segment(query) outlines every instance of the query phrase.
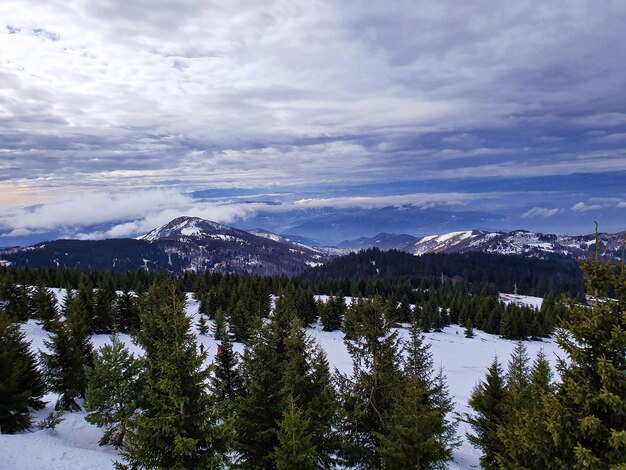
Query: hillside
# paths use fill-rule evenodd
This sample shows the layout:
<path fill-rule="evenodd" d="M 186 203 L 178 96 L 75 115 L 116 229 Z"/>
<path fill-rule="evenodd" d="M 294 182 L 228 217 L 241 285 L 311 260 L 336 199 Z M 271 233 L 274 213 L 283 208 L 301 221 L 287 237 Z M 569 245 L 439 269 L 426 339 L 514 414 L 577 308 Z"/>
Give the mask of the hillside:
<path fill-rule="evenodd" d="M 22 249 L 13 249 L 0 253 L 0 258 L 5 262 L 18 267 L 43 268 L 66 268 L 124 272 L 142 269 L 149 271 L 161 271 L 180 274 L 186 271 L 270 275 L 292 275 L 301 273 L 309 267 L 328 261 L 333 255 L 329 252 L 301 244 L 279 236 L 271 237 L 258 235 L 194 217 L 179 217 L 137 239 L 83 240 L 59 240 L 42 243 Z"/>
<path fill-rule="evenodd" d="M 416 286 L 422 279 L 431 280 L 444 276 L 455 281 L 492 283 L 501 291 L 512 292 L 516 285 L 519 292 L 530 295 L 543 295 L 549 292 L 577 295 L 584 293 L 583 277 L 577 260 L 561 255 L 547 254 L 542 258 L 528 258 L 524 256 L 474 252 L 464 253 L 431 253 L 417 257 L 405 252 L 396 250 L 384 251 L 374 248 L 334 259 L 325 265 L 311 269 L 304 274 L 305 278 L 317 281 L 348 278 L 354 280 L 385 279 L 397 282 L 407 280 Z"/>

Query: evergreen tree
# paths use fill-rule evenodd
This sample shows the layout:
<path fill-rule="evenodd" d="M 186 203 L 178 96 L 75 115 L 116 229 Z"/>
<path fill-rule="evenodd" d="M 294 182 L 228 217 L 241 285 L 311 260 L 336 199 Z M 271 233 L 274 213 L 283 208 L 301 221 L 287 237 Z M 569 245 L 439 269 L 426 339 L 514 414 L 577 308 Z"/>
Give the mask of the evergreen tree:
<path fill-rule="evenodd" d="M 473 325 L 471 319 L 468 318 L 465 323 L 465 327 L 464 334 L 466 338 L 473 338 L 475 335 L 473 329 Z"/>
<path fill-rule="evenodd" d="M 224 464 L 227 439 L 226 430 L 218 424 L 220 418 L 215 414 L 216 407 L 206 389 L 210 371 L 203 367 L 205 353 L 198 355 L 195 336 L 191 331 L 191 321 L 185 313 L 185 297 L 173 281 L 167 280 L 150 287 L 141 314 L 142 329 L 138 332 L 137 341 L 145 350 L 146 386 L 142 413 L 134 416 L 129 423 L 127 435 L 127 450 L 122 454 L 132 468 L 218 468 Z"/>
<path fill-rule="evenodd" d="M 238 367 L 239 363 L 238 355 L 233 348 L 233 342 L 225 331 L 222 335 L 222 340 L 216 358 L 215 366 L 211 380 L 211 389 L 215 397 L 218 402 L 227 402 L 229 408 L 233 406 L 235 400 L 241 392 L 242 384 L 242 378 Z"/>
<path fill-rule="evenodd" d="M 204 335 L 208 334 L 209 330 L 209 326 L 207 322 L 206 318 L 203 314 L 199 314 L 199 319 L 196 326 L 197 326 L 199 335 Z"/>
<path fill-rule="evenodd" d="M 111 333 L 117 325 L 115 325 L 116 321 L 115 303 L 117 296 L 110 280 L 105 285 L 100 287 L 96 292 L 94 298 L 92 327 L 95 334 L 102 334 Z"/>
<path fill-rule="evenodd" d="M 564 468 L 621 468 L 626 466 L 626 314 L 626 278 L 617 274 L 614 266 L 600 264 L 596 262 L 583 266 L 589 292 L 598 300 L 589 308 L 570 301 L 567 316 L 557 334 L 557 342 L 570 361 L 560 360 L 557 366 L 560 378 L 555 395 L 546 401 L 544 412 L 546 428 L 550 431 L 550 439 L 543 445 L 555 455 L 555 461 Z M 608 299 L 608 292 L 612 287 L 617 300 Z"/>
<path fill-rule="evenodd" d="M 197 468 L 219 468 L 224 465 L 228 435 L 225 428 L 218 424 L 220 419 L 216 414 L 216 407 L 211 396 L 205 392 L 210 372 L 203 367 L 205 353 L 198 355 L 195 336 L 191 331 L 191 322 L 185 313 L 185 297 L 172 281 L 164 281 L 150 287 L 141 312 L 142 329 L 138 332 L 137 341 L 144 348 L 146 369 L 145 378 L 146 387 L 142 412 L 133 416 L 127 430 L 127 450 L 122 454 L 132 468 L 169 468 L 174 469 Z"/>
<path fill-rule="evenodd" d="M 51 353 L 42 353 L 42 360 L 45 376 L 51 389 L 60 394 L 56 406 L 56 410 L 77 411 L 81 409 L 76 400 L 84 397 L 87 384 L 84 366 L 92 365 L 93 354 L 88 323 L 80 303 L 75 298 L 68 294 L 65 309 L 65 321 L 54 322 L 50 339 L 43 341 Z"/>
<path fill-rule="evenodd" d="M 86 322 L 89 328 L 90 333 L 94 333 L 94 323 L 95 311 L 93 286 L 89 277 L 86 273 L 81 273 L 79 278 L 78 289 L 75 300 L 78 304 L 78 308 L 82 311 Z M 69 295 L 69 289 L 68 291 L 68 297 Z"/>
<path fill-rule="evenodd" d="M 220 341 L 224 340 L 226 336 L 228 330 L 224 311 L 219 307 L 214 314 L 214 324 L 212 328 L 215 340 Z"/>
<path fill-rule="evenodd" d="M 30 318 L 30 313 L 29 288 L 23 285 L 18 285 L 12 282 L 4 284 L 1 294 L 1 296 L 5 301 L 4 310 L 11 321 L 18 322 L 25 322 Z"/>
<path fill-rule="evenodd" d="M 343 294 L 339 294 L 335 296 L 331 295 L 326 303 L 319 306 L 320 318 L 324 331 L 334 331 L 341 328 L 342 320 L 346 310 Z"/>
<path fill-rule="evenodd" d="M 32 316 L 37 319 L 45 330 L 50 332 L 52 328 L 53 323 L 58 320 L 57 302 L 56 297 L 52 292 L 43 285 L 38 285 L 34 291 L 31 300 L 31 304 Z"/>
<path fill-rule="evenodd" d="M 140 324 L 138 300 L 133 294 L 128 291 L 124 291 L 121 295 L 117 297 L 114 307 L 115 309 L 115 317 L 118 324 L 118 328 L 120 332 L 125 333 L 135 332 L 140 328 Z"/>
<path fill-rule="evenodd" d="M 380 441 L 379 450 L 384 468 L 445 468 L 446 462 L 451 459 L 453 448 L 459 444 L 455 436 L 456 423 L 449 420 L 446 416 L 452 412 L 453 405 L 449 396 L 443 372 L 434 375 L 432 356 L 430 352 L 430 345 L 426 343 L 418 325 L 414 322 L 411 326 L 409 338 L 405 344 L 404 379 L 397 391 L 392 409 L 385 416 L 383 432 L 377 434 Z"/>
<path fill-rule="evenodd" d="M 313 443 L 313 436 L 310 430 L 311 426 L 311 421 L 301 409 L 296 406 L 295 401 L 290 394 L 287 407 L 280 422 L 277 434 L 278 445 L 273 451 L 272 455 L 277 470 L 290 470 L 294 469 L 313 470 L 317 468 L 316 461 L 316 449 Z"/>
<path fill-rule="evenodd" d="M 498 469 L 497 454 L 503 446 L 498 434 L 498 429 L 504 418 L 506 394 L 506 389 L 501 366 L 496 357 L 488 370 L 485 380 L 477 385 L 472 392 L 469 402 L 470 407 L 474 410 L 474 414 L 465 414 L 465 420 L 473 428 L 474 434 L 467 434 L 469 441 L 483 452 L 480 461 L 482 467 L 486 469 Z"/>
<path fill-rule="evenodd" d="M 394 403 L 394 393 L 402 381 L 397 333 L 391 331 L 391 323 L 385 311 L 385 305 L 378 296 L 371 300 L 354 305 L 354 325 L 353 338 L 344 340 L 353 361 L 353 373 L 349 376 L 338 374 L 340 404 L 343 412 L 340 427 L 343 440 L 341 453 L 346 465 L 360 468 L 377 468 L 381 467 L 380 436 L 384 427 L 384 416 L 391 411 Z"/>
<path fill-rule="evenodd" d="M 30 350 L 30 346 L 18 325 L 12 323 L 4 312 L 0 309 L 0 433 L 11 434 L 28 428 L 31 424 L 31 417 L 28 408 L 41 409 L 45 406 L 41 399 L 45 391 L 45 387 L 34 355 Z"/>
<path fill-rule="evenodd" d="M 526 400 L 522 402 L 509 400 L 506 415 L 506 423 L 501 424 L 498 429 L 498 436 L 502 443 L 502 447 L 497 453 L 497 459 L 501 468 L 557 469 L 561 467 L 558 463 L 558 457 L 554 456 L 545 443 L 550 441 L 550 434 L 544 423 L 544 407 L 553 395 L 551 384 L 552 376 L 551 370 L 545 355 L 542 350 L 535 360 L 529 374 L 529 381 L 525 386 Z"/>
<path fill-rule="evenodd" d="M 124 442 L 128 421 L 140 406 L 142 397 L 142 385 L 141 376 L 143 372 L 143 361 L 134 357 L 114 334 L 111 338 L 111 344 L 103 345 L 94 355 L 94 365 L 86 370 L 88 384 L 85 395 L 85 408 L 88 412 L 85 419 L 90 423 L 105 428 L 105 432 L 100 441 L 100 445 L 110 444 L 117 448 L 124 447 Z"/>

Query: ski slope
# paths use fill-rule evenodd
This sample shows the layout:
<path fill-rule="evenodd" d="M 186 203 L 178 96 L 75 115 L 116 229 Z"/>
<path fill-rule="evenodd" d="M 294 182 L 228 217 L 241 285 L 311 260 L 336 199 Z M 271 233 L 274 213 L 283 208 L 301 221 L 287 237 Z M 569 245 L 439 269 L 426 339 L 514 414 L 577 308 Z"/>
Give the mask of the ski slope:
<path fill-rule="evenodd" d="M 65 414 L 63 422 L 54 430 L 34 430 L 15 435 L 0 435 L 0 470 L 43 470 L 96 470 L 113 468 L 113 462 L 120 459 L 118 453 L 111 446 L 99 446 L 98 442 L 102 434 L 101 430 L 85 421 L 83 412 Z M 426 333 L 426 337 L 431 346 L 435 367 L 443 367 L 456 412 L 461 413 L 468 411 L 467 402 L 474 385 L 484 377 L 487 368 L 496 354 L 505 365 L 515 346 L 514 342 L 475 330 L 475 337 L 471 339 L 465 338 L 462 327 L 452 326 L 439 333 Z M 351 360 L 343 341 L 343 335 L 340 331 L 325 332 L 318 326 L 307 330 L 308 334 L 315 339 L 326 352 L 331 365 L 340 371 L 349 373 L 352 367 Z M 478 467 L 480 453 L 468 443 L 465 434 L 469 429 L 465 423 L 459 423 L 458 433 L 463 443 L 454 453 L 454 459 L 449 465 L 449 469 L 469 469 Z M 553 367 L 559 350 L 554 340 L 525 342 L 531 361 L 542 348 Z M 34 351 L 45 350 L 44 341 L 48 334 L 32 320 L 22 326 Z M 210 336 L 200 335 L 198 339 L 208 353 L 208 362 L 213 360 L 217 350 L 217 342 Z M 47 408 L 35 413 L 35 421 L 40 421 L 53 409 L 56 397 L 53 393 L 44 397 L 48 401 Z M 190 295 L 187 309 L 195 328 L 199 304 Z M 141 349 L 133 343 L 128 335 L 119 335 L 131 351 L 141 355 Z M 94 335 L 92 339 L 95 349 L 110 341 L 108 335 Z M 242 344 L 234 344 L 238 353 L 243 351 Z M 402 337 L 408 332 L 400 327 L 399 333 Z M 56 290 L 57 295 L 62 298 L 62 292 Z"/>

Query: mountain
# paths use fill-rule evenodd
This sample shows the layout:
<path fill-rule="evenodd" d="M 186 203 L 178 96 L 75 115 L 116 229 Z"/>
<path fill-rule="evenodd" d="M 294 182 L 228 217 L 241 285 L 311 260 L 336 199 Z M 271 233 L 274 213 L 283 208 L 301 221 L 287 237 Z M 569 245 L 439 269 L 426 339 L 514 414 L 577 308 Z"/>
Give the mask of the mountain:
<path fill-rule="evenodd" d="M 363 237 L 353 240 L 346 240 L 340 243 L 337 247 L 353 251 L 356 250 L 365 249 L 375 247 L 382 250 L 401 249 L 419 240 L 418 238 L 411 235 L 403 234 L 391 234 L 382 232 L 373 237 Z"/>
<path fill-rule="evenodd" d="M 165 271 L 177 274 L 187 271 L 269 275 L 296 275 L 310 267 L 325 263 L 334 256 L 332 252 L 307 246 L 273 234 L 255 234 L 195 217 L 179 217 L 137 239 L 86 240 L 59 240 L 37 244 L 26 248 L 0 253 L 0 257 L 5 263 L 33 268 L 67 268 L 124 271 L 143 269 L 151 271 Z"/>
<path fill-rule="evenodd" d="M 472 231 L 452 232 L 447 234 L 426 236 L 403 248 L 403 251 L 419 256 L 430 253 L 461 253 L 474 252 L 522 255 L 528 257 L 537 257 L 548 253 L 562 255 L 575 258 L 589 259 L 595 255 L 595 234 L 581 235 L 576 236 L 536 233 L 520 230 L 509 232 L 489 232 L 477 230 Z M 621 259 L 621 246 L 626 232 L 608 234 L 600 234 L 600 247 L 599 256 L 604 259 Z"/>

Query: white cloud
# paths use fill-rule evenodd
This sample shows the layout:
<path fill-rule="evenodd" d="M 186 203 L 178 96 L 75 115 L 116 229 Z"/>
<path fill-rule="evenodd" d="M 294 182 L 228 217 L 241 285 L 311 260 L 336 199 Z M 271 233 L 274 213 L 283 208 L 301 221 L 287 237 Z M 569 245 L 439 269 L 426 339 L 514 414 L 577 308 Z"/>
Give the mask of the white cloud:
<path fill-rule="evenodd" d="M 619 208 L 626 208 L 626 201 L 622 201 L 617 204 L 618 209 Z"/>
<path fill-rule="evenodd" d="M 603 207 L 600 205 L 594 204 L 588 205 L 581 201 L 575 204 L 570 209 L 576 212 L 584 212 L 596 210 L 600 209 Z"/>
<path fill-rule="evenodd" d="M 563 209 L 553 208 L 533 207 L 522 214 L 522 218 L 542 217 L 547 218 L 563 212 Z"/>
<path fill-rule="evenodd" d="M 182 193 L 170 190 L 145 190 L 141 191 L 128 191 L 115 194 L 96 192 L 80 192 L 71 197 L 45 203 L 35 207 L 9 208 L 0 213 L 0 226 L 10 232 L 4 236 L 22 236 L 56 230 L 66 231 L 68 235 L 80 238 L 115 238 L 141 235 L 182 215 L 195 216 L 227 224 L 246 217 L 266 206 L 260 203 L 247 204 L 243 203 L 206 202 L 198 201 Z M 109 229 L 90 232 L 80 231 L 80 228 L 97 226 L 110 225 Z"/>

